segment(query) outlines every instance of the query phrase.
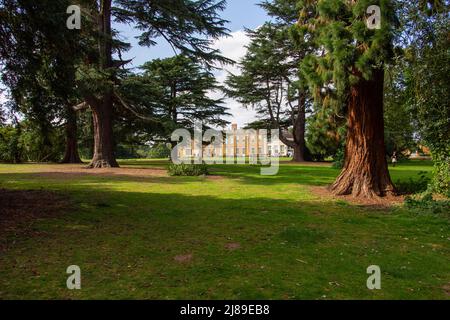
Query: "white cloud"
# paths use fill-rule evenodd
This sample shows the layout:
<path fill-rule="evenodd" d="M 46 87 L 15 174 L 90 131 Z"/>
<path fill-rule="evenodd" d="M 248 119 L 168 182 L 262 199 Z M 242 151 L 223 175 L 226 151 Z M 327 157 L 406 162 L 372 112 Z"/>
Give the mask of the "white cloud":
<path fill-rule="evenodd" d="M 232 32 L 230 37 L 222 38 L 216 41 L 213 47 L 220 50 L 224 56 L 238 63 L 243 58 L 247 51 L 246 46 L 250 43 L 250 39 L 243 30 L 238 30 L 240 31 Z M 226 106 L 230 109 L 229 112 L 233 115 L 225 119 L 233 123 L 237 123 L 239 127 L 243 127 L 246 124 L 255 120 L 256 120 L 256 113 L 252 110 L 248 110 L 245 108 L 238 102 L 233 99 L 225 99 Z M 216 73 L 217 79 L 222 85 L 226 79 L 229 72 L 235 74 L 240 74 L 239 68 L 235 65 L 228 65 Z M 214 98 L 221 97 L 221 93 L 213 93 Z"/>

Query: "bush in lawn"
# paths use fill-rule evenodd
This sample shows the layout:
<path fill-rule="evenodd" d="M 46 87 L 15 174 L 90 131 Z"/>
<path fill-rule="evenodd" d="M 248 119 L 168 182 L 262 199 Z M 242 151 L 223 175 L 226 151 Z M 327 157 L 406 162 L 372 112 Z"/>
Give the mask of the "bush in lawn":
<path fill-rule="evenodd" d="M 197 176 L 208 175 L 208 166 L 204 163 L 202 164 L 170 164 L 168 168 L 169 175 L 172 176 Z"/>
<path fill-rule="evenodd" d="M 434 214 L 443 215 L 450 218 L 450 200 L 440 199 L 442 200 L 435 200 L 430 192 L 427 192 L 419 198 L 407 197 L 405 200 L 405 206 L 412 211 L 422 214 Z"/>
<path fill-rule="evenodd" d="M 343 143 L 336 152 L 336 153 L 333 158 L 333 168 L 338 169 L 342 169 L 344 165 L 345 157 L 345 143 Z"/>
<path fill-rule="evenodd" d="M 405 181 L 400 180 L 395 183 L 398 192 L 402 194 L 416 194 L 421 193 L 427 190 L 431 181 L 431 179 L 426 176 L 426 172 L 422 171 L 418 173 L 419 177 L 418 179 L 409 178 L 409 180 Z"/>
<path fill-rule="evenodd" d="M 159 143 L 153 147 L 152 148 L 147 156 L 151 159 L 166 159 L 170 157 L 171 151 L 167 145 L 163 143 Z"/>
<path fill-rule="evenodd" d="M 11 126 L 8 126 L 0 128 L 0 162 L 14 163 L 18 163 L 22 162 L 23 152 L 24 152 L 22 143 L 20 141 L 21 136 L 21 132 L 20 127 L 16 128 Z"/>

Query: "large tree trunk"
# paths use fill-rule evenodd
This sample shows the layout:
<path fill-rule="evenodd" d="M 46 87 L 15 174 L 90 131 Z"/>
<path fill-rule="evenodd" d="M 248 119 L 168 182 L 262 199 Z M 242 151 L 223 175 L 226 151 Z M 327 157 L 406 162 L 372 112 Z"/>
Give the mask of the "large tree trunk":
<path fill-rule="evenodd" d="M 300 95 L 297 116 L 297 118 L 294 124 L 293 133 L 294 138 L 294 142 L 293 149 L 294 149 L 293 162 L 303 162 L 307 161 L 306 148 L 305 136 L 306 126 L 306 110 L 305 99 L 304 95 Z"/>
<path fill-rule="evenodd" d="M 77 127 L 77 121 L 76 112 L 70 107 L 68 107 L 67 110 L 66 136 L 66 144 L 65 155 L 61 163 L 73 164 L 77 164 L 82 163 L 82 161 L 79 155 L 78 150 Z"/>
<path fill-rule="evenodd" d="M 102 168 L 119 167 L 114 154 L 113 121 L 113 87 L 105 90 L 100 100 L 92 96 L 86 98 L 86 102 L 91 106 L 93 115 L 94 139 L 94 156 L 88 168 Z M 113 67 L 112 52 L 111 6 L 112 0 L 100 0 L 100 13 L 99 11 L 98 27 L 100 35 L 98 47 L 100 56 L 100 68 L 104 70 L 109 70 Z M 114 81 L 114 75 L 110 80 Z"/>
<path fill-rule="evenodd" d="M 389 173 L 385 150 L 384 135 L 383 99 L 384 72 L 381 68 L 374 71 L 371 81 L 362 79 L 351 90 L 348 105 L 348 132 L 346 146 L 344 167 L 340 175 L 331 187 L 332 192 L 337 195 L 347 195 L 351 194 L 355 197 L 362 197 L 371 198 L 384 196 L 395 192 Z"/>
<path fill-rule="evenodd" d="M 94 139 L 94 153 L 93 158 L 88 168 L 104 168 L 119 167 L 114 154 L 113 122 L 113 102 L 112 95 L 105 95 L 101 101 L 90 102 L 92 109 L 93 117 Z"/>
<path fill-rule="evenodd" d="M 294 152 L 292 162 L 306 162 L 305 157 L 305 149 L 303 145 L 303 147 L 299 145 L 295 145 L 293 148 Z"/>

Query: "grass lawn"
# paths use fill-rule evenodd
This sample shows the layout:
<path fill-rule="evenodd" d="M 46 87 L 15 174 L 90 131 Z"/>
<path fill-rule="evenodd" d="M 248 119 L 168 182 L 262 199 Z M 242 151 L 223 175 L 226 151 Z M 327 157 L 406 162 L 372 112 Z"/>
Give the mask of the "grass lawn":
<path fill-rule="evenodd" d="M 349 204 L 343 201 L 325 200 L 311 192 L 311 187 L 328 185 L 339 172 L 326 165 L 305 165 L 283 164 L 278 176 L 260 176 L 257 166 L 213 166 L 213 177 L 173 177 L 152 173 L 167 165 L 161 161 L 122 161 L 121 165 L 141 174 L 120 174 L 69 173 L 75 166 L 51 165 L 0 165 L 0 189 L 42 189 L 55 191 L 70 199 L 71 208 L 54 217 L 41 218 L 33 223 L 28 233 L 6 232 L 0 238 L 6 249 L 0 252 L 0 298 L 79 299 L 296 299 L 450 299 L 450 222 L 449 218 L 409 212 L 401 206 L 383 210 Z M 415 178 L 420 171 L 431 172 L 431 162 L 410 162 L 391 169 L 393 180 Z M 82 291 L 69 291 L 66 287 L 66 267 L 77 264 L 82 269 Z M 382 273 L 382 290 L 369 291 L 366 286 L 366 268 L 371 265 L 380 265 Z M 51 173 L 53 169 L 69 171 L 65 173 Z M 154 169 L 147 172 L 141 168 Z"/>

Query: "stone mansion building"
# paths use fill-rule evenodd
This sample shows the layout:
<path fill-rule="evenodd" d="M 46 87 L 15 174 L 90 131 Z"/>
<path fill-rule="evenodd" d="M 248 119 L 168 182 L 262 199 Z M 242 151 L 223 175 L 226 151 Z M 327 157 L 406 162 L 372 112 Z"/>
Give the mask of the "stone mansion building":
<path fill-rule="evenodd" d="M 293 151 L 278 139 L 271 139 L 260 130 L 250 130 L 238 129 L 237 124 L 232 124 L 231 131 L 227 131 L 227 138 L 225 138 L 221 147 L 218 147 L 217 144 L 212 144 L 202 147 L 202 154 L 204 158 L 209 158 L 221 156 L 251 157 L 264 156 L 268 157 L 273 156 L 285 157 L 292 156 Z M 200 156 L 200 150 L 196 150 L 194 143 L 193 141 L 191 147 L 182 147 L 178 149 L 178 154 L 179 158 L 190 158 Z M 287 139 L 292 139 L 291 135 L 287 134 Z"/>

